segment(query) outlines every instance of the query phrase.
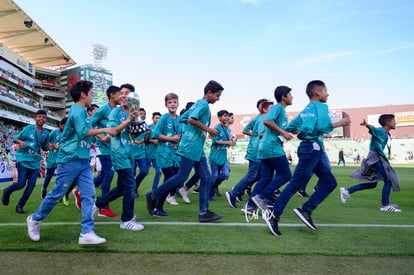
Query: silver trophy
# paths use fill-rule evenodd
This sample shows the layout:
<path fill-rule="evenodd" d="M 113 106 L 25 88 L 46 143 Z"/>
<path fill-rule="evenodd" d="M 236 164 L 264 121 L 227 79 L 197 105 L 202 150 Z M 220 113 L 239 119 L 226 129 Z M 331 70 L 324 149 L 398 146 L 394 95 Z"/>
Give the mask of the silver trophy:
<path fill-rule="evenodd" d="M 126 99 L 126 103 L 130 111 L 138 111 L 139 113 L 140 105 L 140 98 L 137 92 L 132 92 L 128 94 Z M 135 119 L 137 121 L 135 122 L 140 122 L 141 120 L 139 116 Z"/>
<path fill-rule="evenodd" d="M 130 125 L 129 129 L 129 133 L 132 135 L 136 136 L 148 130 L 148 127 L 146 123 L 138 116 Z M 127 94 L 126 103 L 130 111 L 138 111 L 139 113 L 140 105 L 140 99 L 138 93 L 135 92 Z"/>

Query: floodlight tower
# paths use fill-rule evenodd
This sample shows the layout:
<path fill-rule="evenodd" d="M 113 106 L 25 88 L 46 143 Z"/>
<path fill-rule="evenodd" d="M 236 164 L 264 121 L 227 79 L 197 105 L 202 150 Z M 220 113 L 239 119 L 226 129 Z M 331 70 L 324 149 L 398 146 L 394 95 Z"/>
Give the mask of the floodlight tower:
<path fill-rule="evenodd" d="M 104 45 L 94 42 L 92 48 L 92 55 L 94 60 L 94 64 L 96 69 L 100 68 L 102 65 L 102 60 L 106 58 L 108 48 Z"/>
<path fill-rule="evenodd" d="M 92 92 L 93 96 L 93 103 L 98 103 L 99 99 L 99 95 L 103 94 L 107 87 L 106 83 L 105 72 L 106 71 L 102 66 L 102 60 L 106 58 L 107 54 L 107 47 L 104 45 L 94 42 L 92 46 L 92 54 L 94 61 L 94 66 L 95 74 L 93 78 L 93 88 Z"/>

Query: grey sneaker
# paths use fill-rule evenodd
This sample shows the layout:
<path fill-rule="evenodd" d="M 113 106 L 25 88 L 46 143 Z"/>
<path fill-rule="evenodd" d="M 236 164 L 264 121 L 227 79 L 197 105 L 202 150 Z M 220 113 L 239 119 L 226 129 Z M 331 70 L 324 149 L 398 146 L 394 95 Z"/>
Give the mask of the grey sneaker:
<path fill-rule="evenodd" d="M 268 201 L 264 199 L 261 198 L 260 195 L 256 195 L 252 197 L 252 200 L 256 205 L 262 212 L 266 212 L 268 208 Z"/>
<path fill-rule="evenodd" d="M 184 202 L 188 204 L 189 202 L 190 204 L 190 200 L 188 196 L 188 192 L 185 187 L 180 187 L 178 191 L 181 197 L 183 198 Z"/>
<path fill-rule="evenodd" d="M 350 196 L 349 193 L 347 189 L 343 187 L 341 187 L 340 190 L 340 194 L 341 202 L 345 204 L 348 198 L 349 200 Z"/>
<path fill-rule="evenodd" d="M 200 213 L 199 218 L 199 222 L 208 222 L 216 220 L 221 219 L 223 216 L 219 214 L 214 214 L 216 213 L 209 211 L 211 210 L 207 210 L 202 216 Z"/>
<path fill-rule="evenodd" d="M 32 219 L 32 215 L 31 215 L 27 217 L 27 226 L 29 238 L 33 241 L 37 241 L 36 242 L 40 240 L 40 226 L 41 222 L 39 221 L 35 221 Z"/>

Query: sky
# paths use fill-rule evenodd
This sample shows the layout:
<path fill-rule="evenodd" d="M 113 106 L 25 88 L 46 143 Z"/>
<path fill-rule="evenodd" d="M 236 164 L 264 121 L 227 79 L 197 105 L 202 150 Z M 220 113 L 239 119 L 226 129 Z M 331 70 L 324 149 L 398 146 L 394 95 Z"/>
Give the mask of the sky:
<path fill-rule="evenodd" d="M 224 88 L 220 101 L 211 106 L 212 113 L 225 109 L 236 114 L 257 114 L 256 103 L 259 98 L 274 99 L 274 89 L 281 84 L 292 88 L 293 104 L 286 111 L 299 111 L 305 107 L 309 100 L 304 90 L 309 81 L 317 79 L 325 81 L 329 95 L 328 104 L 331 109 L 407 104 L 414 104 L 414 90 L 412 80 L 414 72 L 414 0 L 295 0 L 289 1 L 273 0 L 122 0 L 118 1 L 100 0 L 14 0 L 20 7 L 80 65 L 93 64 L 92 46 L 95 41 L 108 47 L 108 54 L 101 64 L 113 73 L 114 86 L 129 83 L 134 85 L 148 114 L 157 111 L 165 113 L 164 96 L 171 92 L 178 94 L 182 109 L 188 101 L 196 101 L 202 97 L 205 84 L 210 80 L 217 80 Z"/>

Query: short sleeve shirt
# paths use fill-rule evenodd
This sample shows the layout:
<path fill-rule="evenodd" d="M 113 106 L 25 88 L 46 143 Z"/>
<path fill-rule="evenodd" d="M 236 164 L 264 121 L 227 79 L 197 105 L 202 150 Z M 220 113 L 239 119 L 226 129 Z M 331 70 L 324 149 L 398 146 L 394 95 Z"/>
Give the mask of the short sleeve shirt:
<path fill-rule="evenodd" d="M 175 167 L 179 167 L 180 157 L 176 155 L 176 151 L 178 144 L 173 142 L 161 140 L 159 138 L 158 143 L 156 157 L 156 161 L 160 168 Z M 182 132 L 181 126 L 179 122 L 179 116 L 173 118 L 167 113 L 161 116 L 151 136 L 152 138 L 156 138 L 162 135 L 170 137 L 181 134 Z"/>
<path fill-rule="evenodd" d="M 180 141 L 178 151 L 177 149 L 177 154 L 185 157 L 194 161 L 200 161 L 200 158 L 205 157 L 204 148 L 207 133 L 201 129 L 189 123 L 188 123 L 185 131 Z M 208 102 L 203 98 L 195 102 L 188 111 L 187 117 L 196 119 L 209 128 L 211 121 L 211 115 Z"/>
<path fill-rule="evenodd" d="M 99 129 L 108 127 L 107 125 L 109 120 L 109 116 L 112 110 L 112 106 L 108 103 L 97 109 L 90 119 L 92 128 L 97 128 Z M 111 151 L 111 144 L 102 141 L 98 138 L 96 138 L 96 146 L 100 148 L 101 155 L 110 155 Z M 107 134 L 101 134 L 105 136 Z"/>
<path fill-rule="evenodd" d="M 230 139 L 230 134 L 231 132 L 228 126 L 222 126 L 221 124 L 217 124 L 214 128 L 218 131 L 218 135 L 213 138 L 212 141 L 212 145 L 209 157 L 209 161 L 211 165 L 215 165 L 219 166 L 224 164 L 228 162 L 227 157 L 227 145 L 222 145 L 214 144 L 218 141 L 229 141 Z"/>
<path fill-rule="evenodd" d="M 23 166 L 29 169 L 40 169 L 41 149 L 46 149 L 49 143 L 49 131 L 43 128 L 42 132 L 36 130 L 36 125 L 27 125 L 14 139 L 14 140 L 18 139 L 23 141 L 26 143 L 26 147 L 24 148 L 19 147 L 16 153 L 16 158 L 19 163 Z"/>
<path fill-rule="evenodd" d="M 61 140 L 60 149 L 58 153 L 58 163 L 64 163 L 81 160 L 89 160 L 89 151 L 93 138 L 86 136 L 91 128 L 90 119 L 85 108 L 82 107 L 77 104 L 73 104 L 69 112 L 68 119 L 63 132 Z"/>
<path fill-rule="evenodd" d="M 132 168 L 131 144 L 132 142 L 131 137 L 129 133 L 129 125 L 119 133 L 115 136 L 111 138 L 111 159 L 114 169 L 117 170 Z M 121 124 L 128 119 L 129 115 L 127 111 L 123 110 L 121 106 L 112 110 L 109 117 L 108 126 L 114 128 Z"/>

